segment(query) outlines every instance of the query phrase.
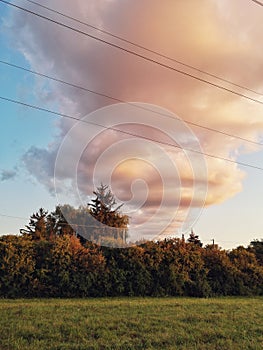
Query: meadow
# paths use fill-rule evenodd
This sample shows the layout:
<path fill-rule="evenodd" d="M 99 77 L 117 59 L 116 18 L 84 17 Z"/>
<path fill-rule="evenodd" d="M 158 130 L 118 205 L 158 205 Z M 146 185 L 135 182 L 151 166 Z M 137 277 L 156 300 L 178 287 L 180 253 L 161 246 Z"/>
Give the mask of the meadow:
<path fill-rule="evenodd" d="M 210 298 L 206 299 L 188 298 L 117 298 L 81 299 L 0 299 L 0 350 L 6 350 L 58 350 L 119 349 L 123 350 L 134 349 L 201 349 L 236 350 L 263 349 L 263 298 L 231 298 Z"/>

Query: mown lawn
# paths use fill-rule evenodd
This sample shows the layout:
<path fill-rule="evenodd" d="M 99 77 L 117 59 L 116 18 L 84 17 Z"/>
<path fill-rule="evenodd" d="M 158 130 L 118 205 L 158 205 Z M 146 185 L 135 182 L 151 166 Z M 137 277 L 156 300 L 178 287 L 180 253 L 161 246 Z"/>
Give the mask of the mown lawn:
<path fill-rule="evenodd" d="M 216 349 L 220 350 L 233 349 L 241 350 L 258 349 L 263 349 L 263 298 L 235 298 L 203 299 L 181 298 L 119 298 L 105 299 L 44 299 L 22 300 L 0 300 L 0 350 L 7 350 L 25 349 L 30 350 L 51 350 L 66 349 L 70 350 L 107 349 L 119 349 L 123 350 L 134 349 Z"/>

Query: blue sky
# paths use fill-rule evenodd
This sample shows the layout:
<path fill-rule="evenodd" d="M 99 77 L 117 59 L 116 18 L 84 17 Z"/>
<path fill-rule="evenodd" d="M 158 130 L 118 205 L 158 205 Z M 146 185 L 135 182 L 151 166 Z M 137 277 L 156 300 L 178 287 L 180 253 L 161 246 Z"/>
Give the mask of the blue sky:
<path fill-rule="evenodd" d="M 96 44 L 28 16 L 0 3 L 0 60 L 42 72 L 125 100 L 153 104 L 170 110 L 181 118 L 257 141 L 263 138 L 263 106 L 210 88 L 190 79 L 181 76 L 171 77 L 170 73 L 117 53 L 113 49 Z M 260 47 L 263 30 L 261 9 L 242 1 L 240 15 L 234 16 L 240 2 L 215 1 L 213 5 L 206 0 L 196 12 L 190 13 L 187 5 L 162 5 L 156 1 L 152 2 L 152 14 L 139 2 L 98 1 L 85 4 L 78 0 L 73 7 L 69 1 L 58 0 L 53 2 L 46 0 L 45 4 L 110 31 L 120 34 L 155 50 L 164 52 L 185 62 L 263 92 L 263 83 L 260 75 L 263 51 Z M 50 187 L 52 180 L 51 170 L 58 147 L 70 130 L 69 122 L 56 116 L 0 100 L 1 121 L 0 188 L 1 193 L 0 212 L 0 234 L 17 233 L 28 221 L 29 216 L 41 207 L 52 211 L 58 203 Z M 224 164 L 208 159 L 207 182 L 209 186 L 209 199 L 198 220 L 193 227 L 204 243 L 209 243 L 213 238 L 221 247 L 230 248 L 241 244 L 246 245 L 254 238 L 263 238 L 262 217 L 263 171 L 247 167 Z M 106 102 L 77 90 L 54 83 L 0 63 L 0 96 L 81 117 L 98 108 L 105 106 Z M 237 161 L 263 167 L 263 147 L 249 148 L 245 153 L 241 150 L 248 145 L 200 130 L 195 131 L 201 145 L 206 152 L 228 158 L 232 156 Z M 126 186 L 124 179 L 134 180 L 125 168 L 117 168 L 115 184 Z M 138 10 L 145 16 L 146 26 L 140 23 L 128 24 L 122 18 L 135 18 Z M 154 194 L 150 194 L 148 207 L 144 212 L 146 218 L 154 210 Z M 176 22 L 181 28 L 181 37 L 174 32 L 166 39 L 172 24 Z M 60 181 L 71 180 L 64 168 Z M 144 181 L 149 181 L 149 189 L 153 188 L 154 181 L 147 176 Z M 190 32 L 183 18 L 195 28 Z M 185 194 L 190 190 L 186 187 L 182 193 L 182 200 L 186 200 Z M 196 198 L 197 207 L 202 205 L 202 199 Z M 69 155 L 65 163 L 70 164 L 73 154 Z M 134 174 L 139 174 L 140 166 L 138 165 Z M 28 3 L 20 1 L 25 7 L 30 8 Z M 99 174 L 103 177 L 105 169 L 101 169 Z M 187 177 L 184 173 L 181 179 L 183 183 Z M 99 142 L 106 147 L 106 139 Z M 80 161 L 80 168 L 84 169 L 84 162 Z M 90 158 L 87 166 L 94 165 Z M 36 158 L 32 159 L 32 146 Z M 94 147 L 87 156 L 91 157 Z M 262 95 L 255 96 L 262 101 Z M 155 17 L 160 11 L 160 19 Z M 247 20 L 242 14 L 247 13 Z M 90 173 L 88 168 L 83 173 Z M 37 6 L 34 10 L 41 11 Z M 179 16 L 181 11 L 185 16 Z M 226 28 L 231 28 L 232 34 Z"/>
<path fill-rule="evenodd" d="M 15 173 L 14 177 L 0 182 L 1 194 L 0 213 L 6 215 L 21 217 L 23 219 L 1 216 L 1 234 L 18 233 L 20 228 L 27 224 L 29 216 L 40 207 L 44 206 L 48 209 L 53 209 L 56 202 L 54 198 L 42 187 L 32 181 L 22 164 L 22 155 L 33 145 L 46 146 L 52 137 L 52 130 L 54 126 L 54 118 L 46 114 L 32 110 L 25 107 L 1 100 L 1 112 L 2 126 L 0 130 L 1 146 L 0 160 L 2 176 L 5 172 Z M 9 67 L 0 63 L 0 94 L 4 97 L 22 101 L 33 104 L 37 104 L 37 99 L 33 92 L 32 88 L 35 84 L 34 79 L 31 75 Z M 9 62 L 29 68 L 29 64 L 17 49 L 14 42 L 10 42 L 9 37 L 10 33 L 6 29 L 1 31 L 0 39 L 1 55 L 1 60 Z M 3 23 L 8 17 L 8 9 L 1 3 L 1 24 L 3 29 Z"/>

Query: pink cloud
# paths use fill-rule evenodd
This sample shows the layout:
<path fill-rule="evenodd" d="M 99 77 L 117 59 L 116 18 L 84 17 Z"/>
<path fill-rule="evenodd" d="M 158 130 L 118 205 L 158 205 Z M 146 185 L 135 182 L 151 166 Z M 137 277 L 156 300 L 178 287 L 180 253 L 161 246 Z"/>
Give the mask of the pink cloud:
<path fill-rule="evenodd" d="M 174 113 L 183 119 L 256 141 L 263 132 L 262 107 L 254 103 L 132 56 L 73 32 L 56 26 L 39 19 L 17 12 L 14 16 L 13 32 L 18 46 L 33 68 L 85 87 L 111 95 L 119 99 L 157 105 Z M 58 0 L 54 2 L 49 0 L 46 5 L 93 24 L 186 63 L 259 91 L 263 91 L 262 76 L 263 54 L 258 45 L 262 38 L 262 17 L 256 9 L 246 3 L 223 1 L 219 2 L 203 1 L 201 5 L 195 1 L 168 1 L 164 3 L 156 0 L 146 1 L 94 1 L 84 2 L 79 0 L 74 2 Z M 96 178 L 98 182 L 109 179 L 108 169 L 113 165 L 111 185 L 120 200 L 126 201 L 131 210 L 137 207 L 136 225 L 156 215 L 163 192 L 163 185 L 154 169 L 147 165 L 156 161 L 156 153 L 144 143 L 143 151 L 140 141 L 117 132 L 108 131 L 99 133 L 89 144 L 78 161 L 78 184 L 80 192 L 85 195 L 93 189 L 93 173 L 96 167 Z M 235 164 L 207 157 L 207 169 L 199 169 L 197 176 L 192 173 L 191 164 L 199 161 L 197 155 L 166 147 L 165 152 L 176 164 L 177 172 L 171 172 L 168 166 L 164 165 L 166 183 L 171 189 L 166 198 L 165 208 L 169 218 L 176 211 L 173 227 L 175 231 L 186 219 L 188 206 L 198 208 L 223 202 L 242 190 L 242 181 L 246 172 Z M 52 91 L 54 100 L 58 103 L 60 111 L 82 117 L 98 108 L 112 104 L 110 100 L 59 84 L 50 83 L 48 90 Z M 211 132 L 201 128 L 191 127 L 204 152 L 236 160 L 241 152 L 255 152 L 259 147 L 240 140 Z M 63 118 L 58 124 L 59 137 L 54 146 L 46 150 L 39 150 L 37 163 L 30 150 L 24 158 L 27 168 L 45 185 L 50 188 L 51 168 L 60 143 L 70 130 L 72 123 Z M 76 156 L 75 145 L 93 131 L 92 127 L 82 125 L 73 135 L 64 166 L 58 169 L 58 182 L 71 181 L 73 175 L 69 169 Z M 170 143 L 170 137 L 153 128 L 129 124 L 129 132 Z M 217 83 L 222 83 L 204 75 L 118 41 L 114 42 L 173 66 Z M 182 123 L 174 121 L 172 125 L 183 147 L 196 147 L 192 139 L 188 139 L 182 130 Z M 148 190 L 137 191 L 137 198 L 132 198 L 132 185 L 137 176 L 147 184 Z M 70 21 L 70 24 L 110 41 L 114 40 Z M 159 129 L 169 124 L 169 119 L 159 115 Z M 121 155 L 127 158 L 129 154 L 134 158 L 137 153 L 138 160 L 121 163 Z M 45 95 L 45 84 L 40 79 L 37 86 L 41 96 Z M 121 152 L 111 145 L 123 142 Z M 142 164 L 140 156 L 146 157 L 148 163 Z M 108 123 L 106 115 L 101 123 Z M 208 188 L 207 198 L 204 189 L 207 184 Z M 175 184 L 180 187 L 180 191 L 174 189 Z M 42 158 L 43 169 L 38 165 Z M 237 90 L 248 95 L 248 91 Z"/>

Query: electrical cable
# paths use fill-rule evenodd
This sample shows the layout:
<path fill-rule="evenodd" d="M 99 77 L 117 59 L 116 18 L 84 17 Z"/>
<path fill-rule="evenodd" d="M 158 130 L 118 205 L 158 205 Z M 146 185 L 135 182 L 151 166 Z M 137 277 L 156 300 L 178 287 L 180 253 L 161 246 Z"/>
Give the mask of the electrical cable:
<path fill-rule="evenodd" d="M 105 228 L 98 227 L 94 225 L 85 225 L 69 223 L 65 222 L 65 223 L 62 222 L 58 224 L 60 225 L 58 226 L 62 225 L 60 226 L 66 225 L 78 227 L 86 227 L 99 229 L 103 229 Z M 8 215 L 0 213 L 0 217 L 4 217 L 18 219 L 28 220 L 30 218 L 26 217 L 21 217 L 10 215 Z M 215 244 L 220 243 L 230 243 L 243 244 L 243 242 L 239 241 L 230 241 L 216 240 Z M 212 241 L 212 239 L 204 238 L 203 237 L 202 242 L 207 242 L 207 244 Z M 0 234 L 0 238 L 1 240 L 1 236 Z M 115 229 L 117 228 L 112 227 Z"/>
<path fill-rule="evenodd" d="M 1 96 L 0 97 L 1 100 L 16 104 L 22 105 L 22 106 L 48 113 L 80 122 L 82 122 L 90 125 L 97 126 L 105 130 L 109 130 L 117 132 L 138 138 L 143 139 L 157 143 L 174 148 L 181 149 L 181 150 L 190 152 L 203 155 L 208 157 L 233 163 L 238 165 L 247 167 L 263 171 L 263 168 L 258 166 L 233 160 L 228 158 L 218 156 L 188 148 L 185 148 L 178 145 L 167 142 L 161 141 L 148 137 L 140 135 L 113 127 L 109 127 L 101 124 L 85 120 L 72 116 L 54 111 L 34 105 L 30 104 L 20 101 Z"/>
<path fill-rule="evenodd" d="M 263 3 L 257 0 L 250 0 L 257 4 L 261 6 L 263 6 Z"/>
<path fill-rule="evenodd" d="M 63 23 L 52 19 L 35 12 L 9 2 L 4 0 L 0 0 L 0 2 L 13 7 L 20 10 L 46 20 L 50 22 L 78 33 L 86 36 L 90 38 L 125 52 L 162 67 L 169 70 L 173 71 L 188 77 L 217 88 L 224 91 L 246 99 L 259 104 L 263 105 L 263 101 L 256 99 L 238 92 L 217 84 L 196 76 L 163 63 L 143 55 L 131 50 L 115 44 L 108 41 L 87 33 L 78 29 L 72 27 Z"/>
<path fill-rule="evenodd" d="M 208 72 L 200 69 L 189 64 L 183 62 L 157 51 L 150 49 L 143 45 L 139 44 L 110 32 L 97 27 L 89 23 L 80 20 L 74 17 L 67 15 L 66 14 L 51 8 L 43 5 L 31 0 L 23 0 L 35 5 L 48 10 L 61 16 L 74 21 L 80 24 L 84 25 L 97 31 L 110 36 L 114 38 L 144 50 L 150 53 L 152 53 L 158 56 L 166 59 L 183 66 L 194 70 L 200 73 L 205 74 L 209 76 L 217 79 L 221 81 L 251 92 L 262 96 L 263 94 L 259 92 L 236 83 Z"/>
<path fill-rule="evenodd" d="M 93 228 L 105 230 L 105 227 L 101 227 L 94 225 L 89 225 L 79 224 L 67 222 L 60 222 L 59 221 L 58 226 L 69 225 L 67 226 L 84 227 Z M 5 214 L 1 213 L 0 212 L 0 217 L 5 217 L 15 219 L 28 220 L 28 218 L 26 217 L 22 217 L 10 215 Z M 123 230 L 123 228 L 113 227 L 112 226 L 108 226 L 109 228 Z M 91 215 L 90 213 L 89 215 Z"/>
<path fill-rule="evenodd" d="M 182 123 L 184 122 L 187 124 L 206 130 L 224 135 L 228 137 L 234 138 L 250 143 L 260 146 L 263 146 L 263 143 L 252 140 L 236 135 L 232 134 L 216 129 L 186 120 L 182 120 L 180 119 L 164 113 L 155 111 L 146 107 L 140 106 L 112 96 L 93 90 L 66 81 L 52 76 L 35 71 L 21 66 L 4 61 L 0 59 L 0 64 L 2 64 L 34 74 L 62 84 L 76 88 L 99 96 L 107 98 L 120 103 L 125 103 L 134 107 L 140 109 L 152 112 L 152 113 L 172 119 L 178 121 Z"/>

